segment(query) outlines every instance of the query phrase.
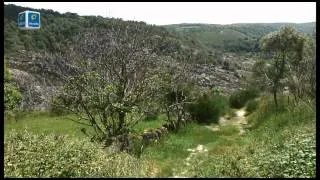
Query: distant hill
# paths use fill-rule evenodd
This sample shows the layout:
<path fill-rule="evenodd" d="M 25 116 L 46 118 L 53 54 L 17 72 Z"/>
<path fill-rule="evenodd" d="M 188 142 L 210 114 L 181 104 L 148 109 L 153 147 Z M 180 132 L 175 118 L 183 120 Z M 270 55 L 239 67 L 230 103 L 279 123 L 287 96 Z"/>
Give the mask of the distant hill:
<path fill-rule="evenodd" d="M 145 22 L 129 21 L 113 18 L 106 18 L 99 16 L 80 16 L 74 13 L 59 13 L 51 10 L 27 8 L 13 5 L 4 5 L 4 54 L 9 63 L 9 67 L 15 82 L 23 94 L 24 98 L 23 106 L 31 108 L 36 107 L 42 108 L 47 106 L 46 102 L 49 101 L 49 97 L 53 96 L 56 92 L 63 84 L 61 77 L 71 76 L 73 71 L 77 70 L 67 59 L 68 51 L 74 48 L 77 42 L 75 37 L 81 36 L 97 30 L 102 30 L 111 38 L 126 31 L 131 36 L 146 40 L 151 38 L 157 40 L 157 47 L 152 48 L 152 53 L 161 60 L 165 61 L 168 59 L 175 62 L 192 63 L 215 63 L 217 58 L 205 50 L 199 44 L 183 40 L 179 34 L 174 32 L 170 32 L 164 27 L 146 24 Z M 41 12 L 41 28 L 38 30 L 20 30 L 17 26 L 17 21 L 18 13 L 26 10 L 37 11 Z M 92 50 L 89 44 L 86 49 L 90 53 Z M 236 87 L 237 83 L 231 83 Z M 218 83 L 218 80 L 213 83 Z"/>
<path fill-rule="evenodd" d="M 312 35 L 314 35 L 316 26 L 316 22 L 312 22 L 308 23 L 301 23 L 297 24 L 291 23 L 251 23 L 253 24 L 245 23 L 234 24 L 228 25 L 206 24 L 178 24 L 168 25 L 162 26 L 173 32 L 175 32 L 188 39 L 193 39 L 202 45 L 205 49 L 213 49 L 220 50 L 226 52 L 255 52 L 259 51 L 259 42 L 260 38 L 268 33 L 279 30 L 283 26 L 287 25 L 294 26 L 298 31 Z"/>
<path fill-rule="evenodd" d="M 194 62 L 215 62 L 221 58 L 221 53 L 226 52 L 234 52 L 238 53 L 245 52 L 259 52 L 259 41 L 261 37 L 270 32 L 278 30 L 281 26 L 288 25 L 294 25 L 299 31 L 310 34 L 315 33 L 316 22 L 298 24 L 288 23 L 279 23 L 233 24 L 229 25 L 207 24 L 186 24 L 188 23 L 160 26 L 149 25 L 143 22 L 127 21 L 122 21 L 121 19 L 107 18 L 99 16 L 80 16 L 75 13 L 70 12 L 62 14 L 52 10 L 27 8 L 14 5 L 4 5 L 4 50 L 5 54 L 12 53 L 18 50 L 37 51 L 48 51 L 53 52 L 66 50 L 66 45 L 72 38 L 76 34 L 82 33 L 85 29 L 92 28 L 104 28 L 113 23 L 125 23 L 142 26 L 146 28 L 152 28 L 152 34 L 161 36 L 167 47 L 162 49 L 166 50 L 171 49 L 169 53 L 175 51 L 180 55 L 193 56 Z M 42 26 L 39 31 L 22 31 L 17 28 L 17 17 L 18 13 L 26 10 L 32 10 L 41 12 L 41 22 Z"/>

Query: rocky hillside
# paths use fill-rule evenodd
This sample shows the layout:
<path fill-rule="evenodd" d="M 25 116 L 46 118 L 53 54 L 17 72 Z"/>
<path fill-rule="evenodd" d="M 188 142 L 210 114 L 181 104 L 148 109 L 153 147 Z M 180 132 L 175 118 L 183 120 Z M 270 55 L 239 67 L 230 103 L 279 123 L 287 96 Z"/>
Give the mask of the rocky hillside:
<path fill-rule="evenodd" d="M 156 52 L 157 56 L 168 56 L 182 63 L 194 64 L 194 76 L 197 80 L 200 87 L 221 87 L 229 92 L 233 89 L 239 86 L 237 77 L 227 70 L 217 70 L 219 66 L 209 65 L 196 65 L 202 62 L 218 62 L 216 57 L 211 57 L 196 44 L 189 45 L 183 44 L 179 36 L 175 33 L 168 32 L 165 28 L 146 24 L 142 22 L 124 21 L 120 19 L 110 19 L 99 17 L 90 16 L 85 17 L 70 13 L 61 14 L 50 10 L 28 8 L 28 10 L 40 11 L 42 28 L 37 31 L 27 31 L 19 30 L 16 25 L 16 17 L 18 13 L 27 9 L 19 6 L 11 5 L 5 5 L 4 10 L 4 16 L 5 23 L 4 30 L 5 56 L 8 60 L 11 73 L 19 88 L 23 94 L 24 98 L 22 105 L 23 108 L 44 108 L 48 107 L 48 103 L 62 85 L 64 77 L 72 76 L 73 72 L 79 69 L 69 62 L 67 56 L 75 43 L 74 36 L 80 36 L 90 29 L 107 29 L 110 34 L 117 33 L 112 30 L 113 25 L 124 27 L 131 31 L 135 36 L 139 36 L 140 32 L 134 32 L 137 27 L 149 32 L 148 36 L 156 37 L 161 42 Z M 87 51 L 90 52 L 89 46 Z"/>
<path fill-rule="evenodd" d="M 58 90 L 63 84 L 63 79 L 72 75 L 80 68 L 73 65 L 68 60 L 69 51 L 78 43 L 74 38 L 94 29 L 107 29 L 110 37 L 117 32 L 113 28 L 114 25 L 123 27 L 135 36 L 141 36 L 140 32 L 136 31 L 137 28 L 141 30 L 145 29 L 148 33 L 143 36 L 153 37 L 159 40 L 159 47 L 153 52 L 158 56 L 160 61 L 164 57 L 170 57 L 178 62 L 188 64 L 192 66 L 189 76 L 195 79 L 198 86 L 202 88 L 219 88 L 225 93 L 230 93 L 240 87 L 240 78 L 250 73 L 250 67 L 254 63 L 255 53 L 259 50 L 257 44 L 260 37 L 266 33 L 277 29 L 268 25 L 232 25 L 228 26 L 212 25 L 192 25 L 187 24 L 164 26 L 159 26 L 149 25 L 143 22 L 128 21 L 124 21 L 120 19 L 106 18 L 99 16 L 79 16 L 73 13 L 67 13 L 61 14 L 51 10 L 26 8 L 13 5 L 4 5 L 4 48 L 5 56 L 8 60 L 11 73 L 19 88 L 23 94 L 24 98 L 22 106 L 25 108 L 46 108 L 48 103 Z M 32 10 L 41 12 L 41 29 L 36 31 L 24 31 L 17 28 L 16 22 L 18 13 L 27 10 Z M 307 31 L 314 26 L 308 24 Z M 237 51 L 232 51 L 235 49 L 242 51 L 241 53 Z M 87 51 L 90 52 L 89 46 Z"/>

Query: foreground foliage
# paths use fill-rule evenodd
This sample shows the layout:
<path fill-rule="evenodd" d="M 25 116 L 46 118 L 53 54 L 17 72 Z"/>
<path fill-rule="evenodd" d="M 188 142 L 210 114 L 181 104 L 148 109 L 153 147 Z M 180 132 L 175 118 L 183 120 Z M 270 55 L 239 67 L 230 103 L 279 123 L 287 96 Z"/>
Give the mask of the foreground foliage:
<path fill-rule="evenodd" d="M 111 153 L 100 148 L 99 145 L 92 143 L 85 139 L 78 139 L 66 136 L 37 134 L 33 134 L 27 131 L 19 132 L 12 131 L 7 134 L 6 133 L 4 147 L 4 173 L 5 177 L 136 177 L 147 176 L 150 171 L 149 167 L 145 161 L 139 160 L 124 153 Z"/>
<path fill-rule="evenodd" d="M 271 97 L 264 97 L 260 103 L 259 109 L 250 115 L 249 120 L 250 124 L 254 125 L 245 137 L 238 137 L 235 142 L 230 145 L 209 150 L 209 154 L 200 154 L 191 158 L 189 162 L 190 166 L 181 166 L 180 169 L 186 172 L 188 177 L 276 177 L 282 178 L 302 177 L 315 177 L 316 171 L 316 157 L 315 114 L 315 104 L 302 101 L 296 104 L 287 104 L 279 98 L 279 107 L 284 107 L 275 109 L 274 103 Z M 224 150 L 219 152 L 219 148 Z"/>

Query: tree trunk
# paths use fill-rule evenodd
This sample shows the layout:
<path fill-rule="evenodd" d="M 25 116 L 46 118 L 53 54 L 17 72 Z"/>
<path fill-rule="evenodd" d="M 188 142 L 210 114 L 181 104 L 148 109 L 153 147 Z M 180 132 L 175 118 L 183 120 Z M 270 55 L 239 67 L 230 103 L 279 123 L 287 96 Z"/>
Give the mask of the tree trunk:
<path fill-rule="evenodd" d="M 277 96 L 277 92 L 274 88 L 273 92 L 274 100 L 276 108 L 278 107 Z"/>
<path fill-rule="evenodd" d="M 168 122 L 171 122 L 170 114 L 170 110 L 167 106 L 166 109 L 166 110 Z"/>
<path fill-rule="evenodd" d="M 125 115 L 125 112 L 121 111 L 119 113 L 119 122 L 118 133 L 122 134 L 123 127 Z"/>

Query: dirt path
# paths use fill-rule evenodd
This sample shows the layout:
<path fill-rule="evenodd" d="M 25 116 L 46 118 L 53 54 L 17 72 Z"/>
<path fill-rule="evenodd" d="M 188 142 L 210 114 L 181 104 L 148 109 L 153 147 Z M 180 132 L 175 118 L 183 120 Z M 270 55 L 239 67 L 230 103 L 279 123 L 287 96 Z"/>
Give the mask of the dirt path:
<path fill-rule="evenodd" d="M 240 108 L 242 109 L 239 109 L 235 112 L 236 116 L 232 117 L 229 116 L 231 115 L 226 115 L 222 117 L 220 117 L 219 121 L 219 125 L 204 126 L 207 128 L 212 130 L 213 131 L 219 131 L 220 129 L 220 127 L 228 125 L 234 125 L 239 128 L 239 135 L 241 135 L 246 132 L 245 131 L 243 127 L 243 125 L 247 125 L 248 124 L 247 120 L 245 116 L 246 113 L 245 108 Z"/>
<path fill-rule="evenodd" d="M 239 135 L 241 135 L 245 133 L 244 126 L 248 124 L 246 117 L 246 112 L 245 108 L 240 108 L 242 109 L 237 109 L 235 112 L 235 116 L 231 116 L 227 114 L 227 115 L 220 117 L 219 122 L 220 123 L 216 125 L 212 125 L 204 126 L 207 128 L 213 131 L 220 131 L 220 128 L 227 125 L 232 125 L 236 126 L 239 130 Z M 204 145 L 199 144 L 198 146 L 193 149 L 187 149 L 190 153 L 188 157 L 185 159 L 184 164 L 186 166 L 190 166 L 190 160 L 199 154 L 207 154 L 208 150 Z M 188 172 L 186 170 L 180 171 L 182 170 L 178 171 L 177 172 L 178 168 L 174 174 L 173 178 L 183 178 L 187 177 Z"/>
<path fill-rule="evenodd" d="M 186 166 L 190 166 L 191 164 L 190 165 L 190 160 L 199 154 L 207 154 L 208 150 L 204 145 L 199 144 L 196 148 L 192 149 L 188 149 L 186 150 L 190 152 L 189 156 L 185 159 L 184 164 Z M 188 172 L 186 171 L 188 170 L 184 170 L 184 171 L 178 173 L 180 175 L 174 175 L 173 178 L 187 178 L 187 176 L 186 176 Z M 177 174 L 177 173 L 173 173 L 176 174 Z"/>

